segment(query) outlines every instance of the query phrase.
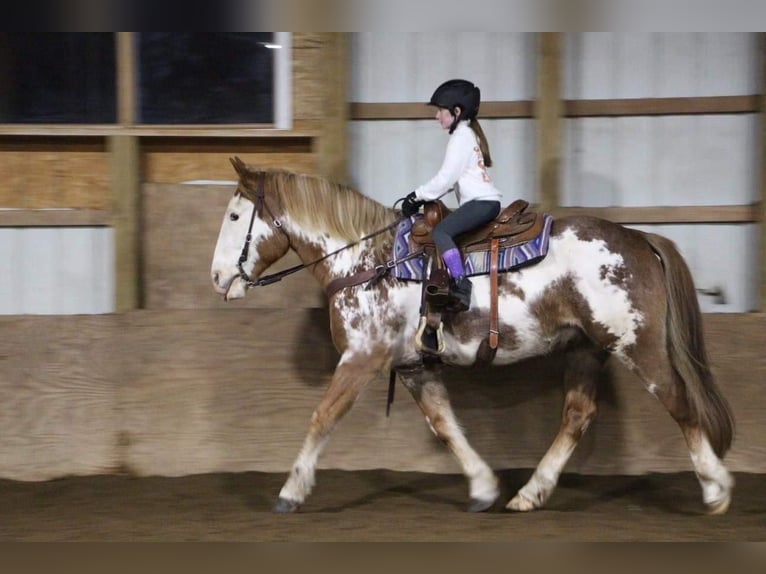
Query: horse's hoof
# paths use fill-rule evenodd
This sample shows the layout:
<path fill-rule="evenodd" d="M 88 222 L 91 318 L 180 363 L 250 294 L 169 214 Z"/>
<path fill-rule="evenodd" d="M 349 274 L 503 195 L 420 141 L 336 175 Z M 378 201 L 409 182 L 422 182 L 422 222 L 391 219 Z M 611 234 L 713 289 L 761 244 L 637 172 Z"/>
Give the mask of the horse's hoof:
<path fill-rule="evenodd" d="M 532 502 L 518 494 L 511 499 L 506 506 L 507 511 L 508 510 L 520 512 L 528 512 L 533 510 L 537 507 Z"/>
<path fill-rule="evenodd" d="M 480 499 L 476 498 L 471 498 L 467 511 L 474 513 L 484 512 L 490 509 L 494 504 L 496 498 L 485 500 Z"/>
<path fill-rule="evenodd" d="M 299 509 L 300 503 L 281 497 L 279 497 L 273 508 L 273 513 L 290 513 L 294 512 Z"/>
<path fill-rule="evenodd" d="M 706 505 L 706 513 L 709 515 L 720 515 L 724 514 L 728 511 L 730 504 L 731 500 L 731 496 L 726 496 L 719 500 L 713 502 Z"/>

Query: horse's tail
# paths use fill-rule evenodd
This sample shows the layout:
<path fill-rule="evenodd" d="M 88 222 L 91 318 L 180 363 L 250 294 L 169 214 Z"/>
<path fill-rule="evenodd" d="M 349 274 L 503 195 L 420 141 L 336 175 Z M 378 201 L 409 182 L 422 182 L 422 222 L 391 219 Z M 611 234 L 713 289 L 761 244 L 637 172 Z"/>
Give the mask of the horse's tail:
<path fill-rule="evenodd" d="M 734 418 L 729 405 L 715 383 L 709 365 L 703 336 L 702 319 L 694 283 L 689 268 L 674 244 L 667 238 L 646 232 L 646 238 L 652 248 L 662 261 L 667 298 L 667 345 L 672 365 L 684 383 L 690 415 L 704 431 L 716 455 L 721 459 L 731 446 L 734 434 Z"/>

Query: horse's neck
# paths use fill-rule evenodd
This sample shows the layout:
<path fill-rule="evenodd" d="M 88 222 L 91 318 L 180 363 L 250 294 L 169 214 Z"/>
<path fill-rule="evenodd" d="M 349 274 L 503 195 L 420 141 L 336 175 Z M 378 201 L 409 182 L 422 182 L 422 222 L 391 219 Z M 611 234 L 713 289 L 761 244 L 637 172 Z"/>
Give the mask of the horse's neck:
<path fill-rule="evenodd" d="M 350 275 L 362 269 L 371 268 L 382 261 L 376 261 L 371 250 L 359 245 L 353 245 L 354 242 L 325 236 L 322 232 L 306 232 L 305 230 L 293 228 L 290 233 L 291 239 L 291 246 L 298 256 L 303 264 L 308 266 L 323 288 L 334 279 Z M 322 260 L 314 266 L 318 260 Z"/>

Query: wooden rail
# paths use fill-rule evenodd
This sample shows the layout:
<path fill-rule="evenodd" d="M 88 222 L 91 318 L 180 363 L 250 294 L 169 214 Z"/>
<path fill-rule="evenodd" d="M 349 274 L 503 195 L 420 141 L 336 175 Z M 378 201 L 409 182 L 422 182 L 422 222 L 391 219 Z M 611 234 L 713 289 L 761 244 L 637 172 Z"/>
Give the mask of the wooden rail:
<path fill-rule="evenodd" d="M 648 98 L 575 100 L 563 100 L 563 115 L 570 118 L 587 117 L 607 117 L 661 115 L 693 115 L 716 114 L 757 113 L 761 110 L 760 95 L 739 96 Z M 350 106 L 350 116 L 352 120 L 412 120 L 433 118 L 433 109 L 424 103 L 409 102 L 399 103 L 372 103 L 352 102 Z M 480 118 L 497 119 L 519 119 L 534 118 L 536 102 L 531 100 L 519 100 L 517 101 L 488 101 L 481 104 Z"/>
<path fill-rule="evenodd" d="M 574 215 L 590 215 L 603 218 L 620 224 L 707 224 L 730 223 L 755 223 L 761 220 L 760 204 L 755 204 L 745 205 L 689 206 L 658 206 L 636 207 L 557 207 L 552 210 L 553 214 L 559 217 Z"/>
<path fill-rule="evenodd" d="M 84 209 L 73 209 L 64 208 L 60 209 L 0 209 L 0 227 L 58 227 L 63 226 L 68 227 L 89 226 L 87 227 L 108 226 L 113 222 L 111 212 L 106 210 Z"/>

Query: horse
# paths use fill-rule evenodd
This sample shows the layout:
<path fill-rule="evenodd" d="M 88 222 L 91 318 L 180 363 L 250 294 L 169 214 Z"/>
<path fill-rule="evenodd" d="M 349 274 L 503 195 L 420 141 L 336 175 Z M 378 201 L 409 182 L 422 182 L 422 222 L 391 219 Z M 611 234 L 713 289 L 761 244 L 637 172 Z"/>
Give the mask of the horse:
<path fill-rule="evenodd" d="M 565 354 L 564 401 L 559 431 L 525 485 L 506 504 L 508 510 L 529 511 L 543 507 L 554 491 L 563 468 L 597 412 L 596 378 L 610 354 L 636 375 L 676 421 L 688 447 L 707 513 L 725 514 L 730 504 L 734 480 L 722 461 L 734 438 L 734 417 L 711 372 L 702 331 L 701 314 L 691 273 L 681 254 L 669 239 L 594 217 L 574 216 L 555 219 L 551 226 L 548 253 L 540 262 L 500 276 L 497 291 L 499 344 L 491 365 L 505 365 L 555 352 Z M 445 384 L 414 343 L 420 312 L 421 284 L 394 278 L 387 272 L 396 222 L 403 217 L 398 210 L 382 205 L 351 187 L 321 177 L 279 169 L 258 169 L 235 157 L 230 160 L 239 178 L 235 192 L 228 203 L 212 259 L 211 277 L 214 290 L 227 301 L 242 298 L 250 287 L 269 284 L 296 270 L 308 268 L 323 288 L 330 287 L 328 303 L 332 342 L 341 355 L 327 389 L 312 415 L 306 437 L 274 505 L 273 512 L 295 512 L 304 503 L 315 485 L 317 460 L 337 422 L 347 413 L 363 388 L 382 373 L 396 373 L 421 410 L 432 432 L 453 452 L 469 484 L 469 511 L 480 512 L 494 507 L 501 492 L 495 472 L 470 445 L 451 406 Z M 491 290 L 487 276 L 475 276 L 470 310 L 444 316 L 442 364 L 451 367 L 472 367 L 487 329 Z M 262 276 L 265 270 L 292 249 L 302 263 L 278 275 Z"/>

